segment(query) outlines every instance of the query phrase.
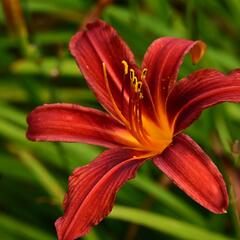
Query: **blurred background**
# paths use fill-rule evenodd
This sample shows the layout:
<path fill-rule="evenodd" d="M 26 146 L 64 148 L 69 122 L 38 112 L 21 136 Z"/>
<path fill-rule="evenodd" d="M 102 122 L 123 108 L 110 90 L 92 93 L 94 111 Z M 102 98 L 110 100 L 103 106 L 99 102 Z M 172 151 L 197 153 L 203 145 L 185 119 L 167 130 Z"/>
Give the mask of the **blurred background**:
<path fill-rule="evenodd" d="M 62 215 L 61 204 L 69 175 L 75 167 L 85 164 L 95 158 L 103 149 L 91 145 L 58 143 L 38 143 L 28 141 L 25 136 L 26 128 L 26 116 L 33 108 L 44 103 L 65 102 L 100 108 L 93 95 L 88 88 L 68 50 L 68 43 L 72 35 L 86 23 L 100 17 L 113 25 L 133 50 L 139 64 L 148 45 L 155 39 L 162 36 L 172 36 L 204 40 L 208 46 L 205 57 L 198 65 L 193 66 L 189 58 L 184 62 L 179 78 L 199 68 L 216 68 L 226 73 L 232 69 L 240 66 L 240 0 L 213 0 L 209 1 L 185 0 L 128 0 L 123 1 L 99 0 L 2 0 L 0 7 L 0 240 L 45 240 L 56 239 L 54 221 Z M 215 215 L 199 206 L 177 188 L 149 162 L 142 167 L 135 180 L 129 181 L 118 194 L 113 213 L 83 239 L 90 240 L 135 240 L 182 239 L 229 240 L 240 239 L 240 160 L 240 104 L 222 104 L 204 112 L 196 123 L 187 131 L 211 157 L 226 178 L 230 196 L 230 204 L 228 213 L 223 215 Z"/>

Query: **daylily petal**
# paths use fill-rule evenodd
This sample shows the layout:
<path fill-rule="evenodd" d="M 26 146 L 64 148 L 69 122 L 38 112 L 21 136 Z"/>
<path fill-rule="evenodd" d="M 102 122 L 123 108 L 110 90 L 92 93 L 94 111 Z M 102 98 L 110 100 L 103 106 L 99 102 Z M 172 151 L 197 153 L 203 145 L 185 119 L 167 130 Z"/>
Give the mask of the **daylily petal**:
<path fill-rule="evenodd" d="M 230 102 L 240 102 L 240 70 L 236 70 L 227 76 L 215 70 L 200 70 L 193 73 L 187 78 L 181 80 L 175 87 L 170 94 L 167 100 L 167 111 L 170 124 L 174 124 L 175 134 L 190 125 L 194 120 L 198 118 L 200 114 L 204 109 L 219 103 L 227 101 Z"/>
<path fill-rule="evenodd" d="M 148 70 L 146 80 L 148 82 L 149 88 L 153 96 L 153 100 L 158 106 L 160 103 L 163 108 L 167 95 L 174 85 L 179 73 L 179 69 L 183 61 L 184 57 L 187 53 L 190 53 L 194 64 L 198 62 L 204 54 L 205 50 L 205 44 L 201 41 L 192 41 L 188 40 L 169 37 L 164 37 L 154 41 L 150 46 L 147 51 L 144 57 L 142 68 L 147 68 Z"/>
<path fill-rule="evenodd" d="M 75 239 L 84 235 L 90 230 L 92 226 L 96 225 L 105 217 L 109 214 L 113 206 L 113 203 L 115 199 L 116 193 L 123 184 L 128 180 L 134 177 L 137 170 L 145 160 L 134 157 L 136 154 L 131 150 L 115 148 L 116 149 L 107 150 L 95 160 L 86 166 L 81 167 L 76 169 L 73 174 L 69 179 L 69 190 L 65 198 L 64 205 L 64 216 L 58 219 L 55 223 L 59 240 L 70 240 Z"/>
<path fill-rule="evenodd" d="M 119 109 L 122 110 L 123 116 L 127 113 L 121 108 L 126 106 L 126 93 L 123 99 L 122 96 L 122 88 L 124 77 L 124 67 L 123 60 L 128 63 L 129 67 L 136 69 L 136 65 L 134 57 L 131 51 L 126 44 L 112 27 L 106 23 L 100 20 L 87 25 L 86 30 L 78 32 L 71 40 L 69 47 L 71 52 L 75 58 L 83 75 L 86 79 L 90 87 L 94 92 L 99 101 L 105 108 L 119 119 L 114 106 L 116 104 Z M 106 86 L 106 82 L 104 78 L 103 65 L 103 61 L 105 64 L 108 77 L 108 83 L 111 94 Z M 113 103 L 111 95 L 113 96 L 115 104 Z"/>
<path fill-rule="evenodd" d="M 125 127 L 113 119 L 110 115 L 94 109 L 71 104 L 45 104 L 45 105 L 38 107 L 30 113 L 27 120 L 29 125 L 27 136 L 30 140 L 39 141 L 53 141 L 76 142 L 81 142 L 99 145 L 101 146 L 110 147 L 125 145 L 131 145 L 135 140 L 125 128 Z"/>
<path fill-rule="evenodd" d="M 172 144 L 160 155 L 153 159 L 154 164 L 161 170 L 171 179 L 173 180 L 176 185 L 202 206 L 215 213 L 225 213 L 228 205 L 228 197 L 226 187 L 222 175 L 210 159 L 203 151 L 190 137 L 180 133 L 174 140 Z"/>

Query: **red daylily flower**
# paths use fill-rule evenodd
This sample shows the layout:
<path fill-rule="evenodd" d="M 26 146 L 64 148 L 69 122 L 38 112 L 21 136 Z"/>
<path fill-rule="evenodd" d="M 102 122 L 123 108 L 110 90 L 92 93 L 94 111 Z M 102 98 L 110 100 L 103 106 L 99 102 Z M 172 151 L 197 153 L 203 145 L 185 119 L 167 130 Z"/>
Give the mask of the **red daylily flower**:
<path fill-rule="evenodd" d="M 158 39 L 151 44 L 146 53 L 141 68 L 137 67 L 133 54 L 113 28 L 103 21 L 99 20 L 88 25 L 85 30 L 78 32 L 72 39 L 70 43 L 70 49 L 83 75 L 99 101 L 107 112 L 71 104 L 47 104 L 39 107 L 32 111 L 28 117 L 29 128 L 27 134 L 28 138 L 35 141 L 50 141 L 83 142 L 102 146 L 110 148 L 88 165 L 77 168 L 69 178 L 69 189 L 64 201 L 64 215 L 55 222 L 59 240 L 71 240 L 84 235 L 110 213 L 118 189 L 128 180 L 133 178 L 138 168 L 148 159 L 152 159 L 154 164 L 170 178 L 181 189 L 202 206 L 215 213 L 225 213 L 228 205 L 228 196 L 222 175 L 210 159 L 198 145 L 188 136 L 181 132 L 197 119 L 204 109 L 224 101 L 235 102 L 240 102 L 240 71 L 236 70 L 227 75 L 212 69 L 200 70 L 177 82 L 177 76 L 185 55 L 190 52 L 193 63 L 197 63 L 204 54 L 205 46 L 204 42 L 167 37 Z"/>

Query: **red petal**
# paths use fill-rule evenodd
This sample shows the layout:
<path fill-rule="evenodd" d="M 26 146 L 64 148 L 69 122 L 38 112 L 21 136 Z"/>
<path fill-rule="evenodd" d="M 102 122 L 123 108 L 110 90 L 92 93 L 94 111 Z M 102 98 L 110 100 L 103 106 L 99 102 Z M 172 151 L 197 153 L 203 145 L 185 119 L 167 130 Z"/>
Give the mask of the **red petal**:
<path fill-rule="evenodd" d="M 180 67 L 183 61 L 185 55 L 190 52 L 192 58 L 192 62 L 195 64 L 200 60 L 204 53 L 205 49 L 205 44 L 200 41 L 191 41 L 183 39 L 174 38 L 168 37 L 163 37 L 153 42 L 148 49 L 146 53 L 143 61 L 142 68 L 148 68 L 147 78 L 146 79 L 149 85 L 150 90 L 153 95 L 153 99 L 156 104 L 163 103 L 165 102 L 165 99 L 171 89 L 174 85 L 178 75 Z"/>
<path fill-rule="evenodd" d="M 225 213 L 228 205 L 228 197 L 226 187 L 222 175 L 210 159 L 196 143 L 189 137 L 180 133 L 174 140 L 172 144 L 160 155 L 154 158 L 155 165 L 166 174 L 169 178 L 173 180 L 175 184 L 202 206 L 215 213 Z"/>
<path fill-rule="evenodd" d="M 122 145 L 131 145 L 130 139 L 133 139 L 127 130 L 110 116 L 98 110 L 93 109 L 71 104 L 47 104 L 37 108 L 31 112 L 27 119 L 29 126 L 27 136 L 29 139 L 39 141 L 54 141 L 77 142 L 82 142 L 99 145 L 107 147 L 110 147 Z"/>
<path fill-rule="evenodd" d="M 120 149 L 114 148 L 116 149 L 107 150 L 94 161 L 86 166 L 76 169 L 73 174 L 69 179 L 69 191 L 65 198 L 65 204 L 64 216 L 60 218 L 55 222 L 59 240 L 70 240 L 75 239 L 84 235 L 90 230 L 92 226 L 96 225 L 105 217 L 110 213 L 115 199 L 116 193 L 123 184 L 129 179 L 133 178 L 138 168 L 146 160 L 133 158 L 134 153 L 129 150 Z"/>
<path fill-rule="evenodd" d="M 121 110 L 122 105 L 124 106 L 127 104 L 122 104 L 122 101 L 127 101 L 122 99 L 121 94 L 123 81 L 124 67 L 122 60 L 124 60 L 129 64 L 129 68 L 131 67 L 135 69 L 136 65 L 134 57 L 131 51 L 123 40 L 119 36 L 115 30 L 105 22 L 99 20 L 93 23 L 88 24 L 86 30 L 77 33 L 72 39 L 70 43 L 70 50 L 77 62 L 82 73 L 86 79 L 89 85 L 95 93 L 98 99 L 104 107 L 119 119 L 118 115 L 115 112 L 111 98 L 108 93 L 104 77 L 102 63 L 104 62 L 106 65 L 110 89 L 116 104 Z"/>
<path fill-rule="evenodd" d="M 167 109 L 169 120 L 171 123 L 175 122 L 175 132 L 178 132 L 183 129 L 190 125 L 200 114 L 204 109 L 219 103 L 227 101 L 230 102 L 240 102 L 240 70 L 236 70 L 227 76 L 215 70 L 200 70 L 191 74 L 189 77 L 182 80 L 175 87 L 170 94 L 167 101 Z"/>

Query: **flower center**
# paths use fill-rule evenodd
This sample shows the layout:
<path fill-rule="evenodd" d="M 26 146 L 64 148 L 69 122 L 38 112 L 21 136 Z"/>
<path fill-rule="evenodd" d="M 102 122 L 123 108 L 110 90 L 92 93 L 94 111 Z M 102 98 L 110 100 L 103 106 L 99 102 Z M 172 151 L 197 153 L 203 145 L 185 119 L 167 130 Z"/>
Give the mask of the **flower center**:
<path fill-rule="evenodd" d="M 106 65 L 103 61 L 102 65 L 103 67 L 104 78 L 107 90 L 115 111 L 120 119 L 138 142 L 138 147 L 144 150 L 156 151 L 156 148 L 162 152 L 161 148 L 165 148 L 171 141 L 167 130 L 167 135 L 164 129 L 160 129 L 157 124 L 156 124 L 145 116 L 143 113 L 142 108 L 144 98 L 143 89 L 146 85 L 145 81 L 148 69 L 144 68 L 141 73 L 140 78 L 138 78 L 133 68 L 129 68 L 128 64 L 124 59 L 121 63 L 123 64 L 123 74 L 121 86 L 121 102 L 117 104 L 114 98 L 110 87 L 109 82 Z M 158 147 L 161 145 L 163 147 Z"/>

